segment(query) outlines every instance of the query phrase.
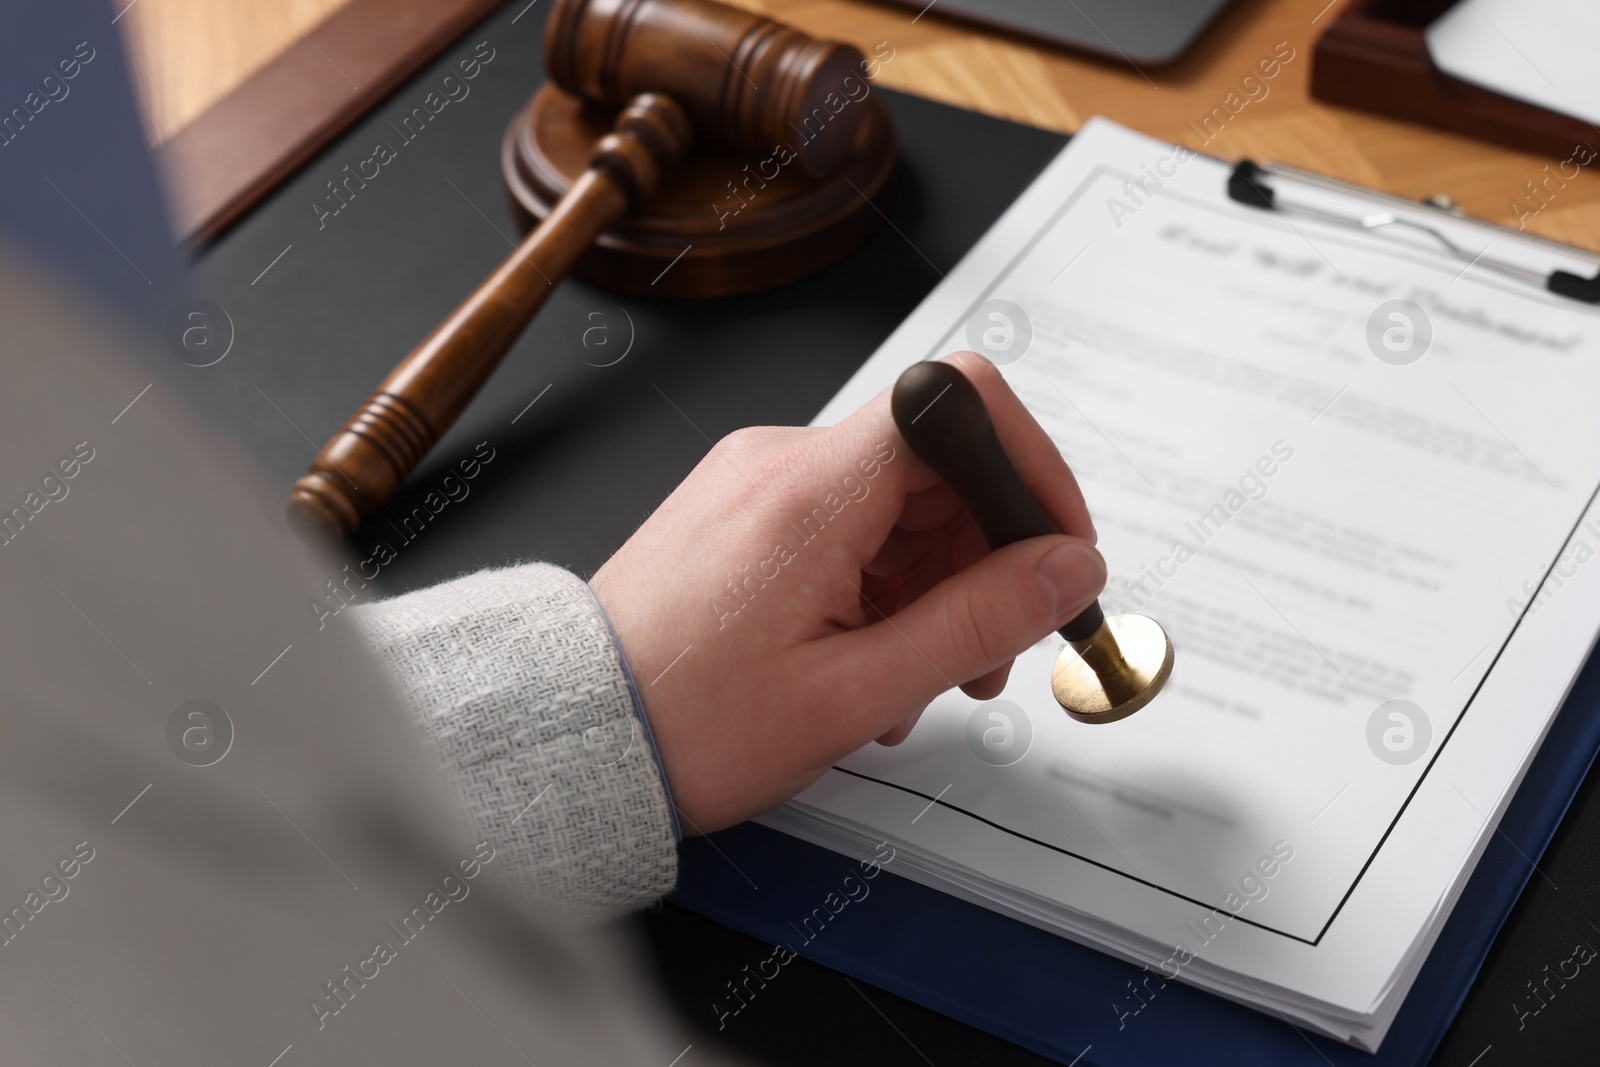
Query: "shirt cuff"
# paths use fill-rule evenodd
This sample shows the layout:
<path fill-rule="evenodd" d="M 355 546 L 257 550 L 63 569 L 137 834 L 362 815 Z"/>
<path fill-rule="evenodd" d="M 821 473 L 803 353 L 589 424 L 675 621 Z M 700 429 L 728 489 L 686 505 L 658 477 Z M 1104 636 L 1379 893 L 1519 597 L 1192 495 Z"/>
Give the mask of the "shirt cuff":
<path fill-rule="evenodd" d="M 680 843 L 683 839 L 678 811 L 660 753 L 631 668 L 607 613 L 590 585 L 590 593 L 594 598 L 597 610 L 605 623 L 627 685 L 633 708 L 656 767 L 671 816 L 673 832 L 676 841 Z"/>

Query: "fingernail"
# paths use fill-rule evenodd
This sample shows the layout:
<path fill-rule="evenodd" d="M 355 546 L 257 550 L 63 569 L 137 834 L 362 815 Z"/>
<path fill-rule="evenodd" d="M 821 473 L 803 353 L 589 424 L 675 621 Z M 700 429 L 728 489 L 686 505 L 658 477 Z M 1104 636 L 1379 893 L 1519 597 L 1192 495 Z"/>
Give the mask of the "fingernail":
<path fill-rule="evenodd" d="M 1082 541 L 1070 541 L 1052 550 L 1040 560 L 1036 571 L 1037 579 L 1053 618 L 1060 621 L 1074 615 L 1096 597 L 1104 586 L 1107 572 L 1104 559 L 1094 547 Z"/>

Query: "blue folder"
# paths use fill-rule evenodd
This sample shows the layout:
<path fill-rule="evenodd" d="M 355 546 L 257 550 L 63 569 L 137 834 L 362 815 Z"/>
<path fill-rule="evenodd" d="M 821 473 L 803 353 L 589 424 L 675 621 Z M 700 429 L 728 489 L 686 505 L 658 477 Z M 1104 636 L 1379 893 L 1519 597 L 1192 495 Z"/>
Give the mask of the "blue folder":
<path fill-rule="evenodd" d="M 1166 1062 L 1234 1067 L 1409 1067 L 1425 1063 L 1449 1028 L 1497 935 L 1600 749 L 1600 657 L 1591 657 L 1573 688 L 1376 1055 L 1298 1029 L 1284 1020 L 1176 982 L 1161 987 L 1137 1015 L 1118 1016 L 1134 1002 L 1128 984 L 1146 976 L 1135 966 L 882 870 L 864 899 L 847 905 L 806 942 L 795 926 L 858 868 L 854 860 L 752 823 L 684 843 L 676 902 L 746 934 L 770 942 L 1061 1062 L 1082 1067 L 1135 1067 Z"/>

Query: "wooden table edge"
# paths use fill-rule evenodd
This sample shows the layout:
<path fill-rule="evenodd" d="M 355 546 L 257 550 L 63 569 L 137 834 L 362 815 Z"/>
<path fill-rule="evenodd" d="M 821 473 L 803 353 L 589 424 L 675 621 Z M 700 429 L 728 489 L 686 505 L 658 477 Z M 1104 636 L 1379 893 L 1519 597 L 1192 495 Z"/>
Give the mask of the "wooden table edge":
<path fill-rule="evenodd" d="M 394 92 L 404 81 L 445 50 L 504 0 L 351 0 L 156 148 L 157 164 L 170 188 L 174 227 L 180 240 L 194 247 L 215 240 L 312 157 Z"/>

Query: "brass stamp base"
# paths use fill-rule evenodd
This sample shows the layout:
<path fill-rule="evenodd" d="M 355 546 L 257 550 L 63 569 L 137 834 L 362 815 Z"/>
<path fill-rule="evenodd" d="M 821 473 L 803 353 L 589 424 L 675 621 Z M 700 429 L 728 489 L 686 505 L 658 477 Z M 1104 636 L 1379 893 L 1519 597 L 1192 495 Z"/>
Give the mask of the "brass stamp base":
<path fill-rule="evenodd" d="M 1147 705 L 1160 691 L 1170 675 L 1174 660 L 1174 648 L 1162 627 L 1151 618 L 1135 614 L 1109 616 L 1090 638 L 1074 643 L 1062 651 L 1052 671 L 1052 691 L 1059 704 L 1072 718 L 1085 723 L 1106 723 L 1125 718 Z"/>

